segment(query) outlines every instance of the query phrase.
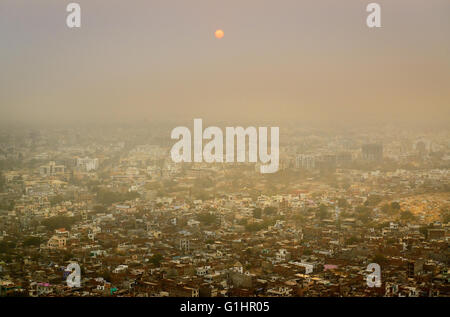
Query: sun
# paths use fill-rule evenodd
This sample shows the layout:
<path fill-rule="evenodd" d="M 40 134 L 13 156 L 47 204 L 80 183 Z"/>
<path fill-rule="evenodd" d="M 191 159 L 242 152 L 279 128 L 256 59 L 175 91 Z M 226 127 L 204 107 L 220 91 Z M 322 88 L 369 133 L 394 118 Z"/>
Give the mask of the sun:
<path fill-rule="evenodd" d="M 219 29 L 215 31 L 215 37 L 218 39 L 220 39 L 224 37 L 224 31 L 220 29 Z"/>

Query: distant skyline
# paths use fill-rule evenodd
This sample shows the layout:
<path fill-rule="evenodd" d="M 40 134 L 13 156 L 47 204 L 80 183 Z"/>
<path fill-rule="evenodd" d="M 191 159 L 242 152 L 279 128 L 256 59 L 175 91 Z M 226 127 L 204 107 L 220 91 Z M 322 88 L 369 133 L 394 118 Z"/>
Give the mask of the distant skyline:
<path fill-rule="evenodd" d="M 0 8 L 0 115 L 2 123 L 25 122 L 71 124 L 82 122 L 190 121 L 194 118 L 234 123 L 241 121 L 300 121 L 322 123 L 396 122 L 437 124 L 450 123 L 450 0 L 347 1 L 323 0 L 226 0 L 177 0 L 169 1 L 77 0 L 82 9 L 82 29 L 70 29 L 65 25 L 67 1 L 53 0 L 1 0 Z M 382 7 L 382 29 L 369 29 L 366 25 L 366 4 L 377 1 Z M 214 32 L 223 29 L 225 36 L 217 40 Z"/>

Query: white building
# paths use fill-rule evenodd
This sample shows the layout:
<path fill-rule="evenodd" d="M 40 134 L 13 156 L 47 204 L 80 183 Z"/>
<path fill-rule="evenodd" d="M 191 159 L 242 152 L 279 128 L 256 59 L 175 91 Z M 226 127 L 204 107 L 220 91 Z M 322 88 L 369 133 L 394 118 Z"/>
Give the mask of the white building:
<path fill-rule="evenodd" d="M 120 265 L 114 269 L 113 272 L 113 273 L 117 274 L 123 272 L 125 272 L 128 268 L 128 266 L 126 265 Z"/>
<path fill-rule="evenodd" d="M 77 167 L 82 169 L 88 172 L 94 170 L 96 170 L 99 166 L 99 162 L 97 158 L 93 159 L 91 159 L 87 157 L 83 158 L 77 158 Z"/>
<path fill-rule="evenodd" d="M 51 249 L 61 249 L 65 248 L 67 240 L 66 237 L 57 235 L 59 236 L 54 235 L 47 243 L 47 247 Z"/>
<path fill-rule="evenodd" d="M 57 164 L 53 161 L 50 161 L 48 165 L 44 165 L 40 167 L 39 171 L 41 176 L 47 177 L 65 173 L 65 166 L 63 165 L 55 165 Z"/>
<path fill-rule="evenodd" d="M 295 166 L 296 168 L 313 169 L 315 168 L 315 156 L 311 155 L 298 155 L 296 158 Z"/>

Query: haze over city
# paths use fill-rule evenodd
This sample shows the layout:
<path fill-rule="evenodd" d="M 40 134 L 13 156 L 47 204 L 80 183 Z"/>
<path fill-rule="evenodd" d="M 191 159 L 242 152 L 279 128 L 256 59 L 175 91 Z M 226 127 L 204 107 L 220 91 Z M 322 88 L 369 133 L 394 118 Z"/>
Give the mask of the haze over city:
<path fill-rule="evenodd" d="M 445 0 L 421 1 L 414 0 L 378 1 L 383 8 L 382 29 L 369 29 L 365 24 L 367 1 L 270 1 L 262 0 L 236 1 L 117 1 L 79 0 L 82 10 L 82 27 L 76 30 L 65 27 L 66 3 L 52 0 L 33 1 L 3 0 L 0 4 L 0 114 L 2 122 L 87 123 L 171 120 L 199 117 L 212 120 L 225 120 L 232 123 L 238 120 L 341 122 L 350 124 L 364 122 L 448 123 L 450 112 L 450 40 L 448 36 L 450 3 Z M 213 36 L 216 29 L 223 29 L 225 36 L 220 39 Z"/>
<path fill-rule="evenodd" d="M 233 312 L 270 311 L 280 314 L 281 308 L 305 310 L 305 303 L 317 311 L 318 304 L 309 297 L 450 297 L 450 0 L 435 0 L 245 0 L 0 0 L 0 297 L 107 297 L 124 298 L 145 297 L 143 312 L 161 305 L 165 312 Z M 275 297 L 293 297 L 292 306 L 276 305 Z M 191 301 L 191 297 L 215 297 L 209 300 Z M 164 297 L 181 297 L 168 303 Z M 40 311 L 61 311 L 46 307 Z"/>

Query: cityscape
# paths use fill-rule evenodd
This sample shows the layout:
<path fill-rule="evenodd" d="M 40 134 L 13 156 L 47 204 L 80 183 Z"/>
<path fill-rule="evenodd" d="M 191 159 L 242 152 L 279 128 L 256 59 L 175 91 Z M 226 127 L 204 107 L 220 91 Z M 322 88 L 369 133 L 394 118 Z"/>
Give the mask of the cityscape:
<path fill-rule="evenodd" d="M 164 313 L 200 312 L 208 315 L 232 312 L 298 312 L 342 309 L 347 313 L 392 312 L 385 304 L 395 297 L 432 301 L 427 310 L 450 296 L 450 0 L 279 0 L 94 0 L 0 0 L 0 306 L 8 305 L 46 313 L 87 312 L 81 303 L 99 305 L 103 316 L 107 306 L 117 316 L 119 306 L 128 314 L 140 311 L 150 314 L 161 308 Z M 401 300 L 401 314 L 417 308 L 408 300 Z"/>
<path fill-rule="evenodd" d="M 0 197 L 0 296 L 62 297 L 67 296 L 167 297 L 266 297 L 387 296 L 420 297 L 449 296 L 450 150 L 450 132 L 448 128 L 404 129 L 386 127 L 370 131 L 364 128 L 341 130 L 308 128 L 293 124 L 281 129 L 280 168 L 276 174 L 260 174 L 258 163 L 173 163 L 170 157 L 170 125 L 156 124 L 142 126 L 36 129 L 23 128 L 2 130 L 0 137 L 1 192 Z M 381 267 L 380 285 L 368 287 L 366 268 L 372 262 Z M 72 262 L 80 266 L 80 283 L 74 286 L 66 282 Z"/>

